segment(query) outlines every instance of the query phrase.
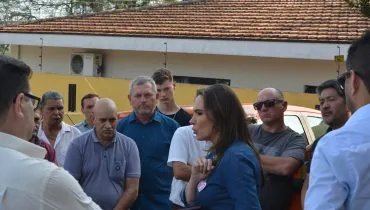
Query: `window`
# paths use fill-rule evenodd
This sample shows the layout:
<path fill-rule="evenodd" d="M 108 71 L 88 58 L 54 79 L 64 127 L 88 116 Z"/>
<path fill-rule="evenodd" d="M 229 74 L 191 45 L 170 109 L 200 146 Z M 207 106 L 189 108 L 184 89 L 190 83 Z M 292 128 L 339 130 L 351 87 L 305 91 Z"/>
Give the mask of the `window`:
<path fill-rule="evenodd" d="M 317 117 L 307 116 L 307 121 L 309 125 L 312 129 L 313 132 L 316 139 L 325 134 L 328 128 L 328 125 L 326 125 L 321 117 Z"/>
<path fill-rule="evenodd" d="M 293 130 L 301 135 L 305 140 L 307 143 L 307 137 L 301 122 L 298 116 L 292 115 L 285 115 L 284 118 L 285 125 L 289 127 Z"/>
<path fill-rule="evenodd" d="M 219 84 L 223 84 L 230 85 L 231 81 L 228 79 L 210 78 L 195 77 L 181 76 L 173 76 L 175 82 L 176 80 L 176 83 L 182 83 L 193 84 L 208 85 Z"/>
<path fill-rule="evenodd" d="M 309 85 L 304 85 L 304 93 L 315 94 L 317 93 L 317 86 Z"/>
<path fill-rule="evenodd" d="M 286 125 L 287 126 L 291 128 L 293 130 L 300 134 L 302 134 L 304 133 L 304 129 L 298 117 L 299 116 L 289 115 L 285 115 L 284 117 L 284 121 Z"/>

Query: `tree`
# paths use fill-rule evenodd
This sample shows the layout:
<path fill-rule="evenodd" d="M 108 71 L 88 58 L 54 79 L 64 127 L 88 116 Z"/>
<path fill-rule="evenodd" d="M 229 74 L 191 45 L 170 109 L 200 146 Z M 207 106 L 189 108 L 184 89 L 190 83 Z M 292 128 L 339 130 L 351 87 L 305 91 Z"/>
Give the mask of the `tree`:
<path fill-rule="evenodd" d="M 358 10 L 364 15 L 368 17 L 370 17 L 370 4 L 369 0 L 345 0 L 349 5 L 349 6 Z"/>
<path fill-rule="evenodd" d="M 124 9 L 149 5 L 153 4 L 170 3 L 182 0 L 0 0 L 0 27 L 5 25 L 28 21 L 46 18 L 82 14 L 96 12 L 109 11 L 117 9 Z M 9 45 L 0 45 L 0 55 L 5 53 L 9 50 Z"/>

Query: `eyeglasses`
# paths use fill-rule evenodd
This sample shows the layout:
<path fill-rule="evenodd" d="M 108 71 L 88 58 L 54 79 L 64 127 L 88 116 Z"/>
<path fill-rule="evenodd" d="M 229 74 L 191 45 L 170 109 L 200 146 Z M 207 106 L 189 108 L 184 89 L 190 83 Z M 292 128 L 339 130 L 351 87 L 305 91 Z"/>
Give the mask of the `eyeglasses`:
<path fill-rule="evenodd" d="M 31 94 L 23 92 L 19 92 L 22 93 L 26 96 L 26 97 L 30 99 L 33 106 L 34 111 L 35 110 L 39 107 L 40 99 L 40 98 Z M 18 93 L 13 100 L 14 103 L 16 99 L 19 94 L 20 93 Z"/>
<path fill-rule="evenodd" d="M 338 83 L 339 83 L 341 89 L 344 90 L 345 86 L 345 82 L 348 77 L 350 76 L 351 72 L 352 71 L 346 71 L 346 72 L 342 74 L 342 75 L 337 78 Z"/>
<path fill-rule="evenodd" d="M 253 105 L 254 109 L 259 111 L 260 109 L 261 111 L 263 104 L 266 108 L 270 108 L 273 107 L 277 104 L 284 102 L 283 100 L 275 99 L 270 99 L 268 100 L 254 103 Z"/>
<path fill-rule="evenodd" d="M 40 102 L 40 98 L 31 94 L 27 93 L 24 93 L 25 96 L 31 99 L 32 104 L 35 111 L 39 106 Z"/>

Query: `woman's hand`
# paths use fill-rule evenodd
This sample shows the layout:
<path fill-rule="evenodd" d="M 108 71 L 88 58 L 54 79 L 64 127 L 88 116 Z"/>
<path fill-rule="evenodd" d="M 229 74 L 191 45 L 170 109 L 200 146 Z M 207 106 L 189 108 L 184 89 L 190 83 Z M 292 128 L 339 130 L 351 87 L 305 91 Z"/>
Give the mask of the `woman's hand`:
<path fill-rule="evenodd" d="M 194 201 L 196 197 L 197 187 L 200 181 L 205 180 L 210 174 L 214 168 L 212 164 L 212 160 L 210 159 L 201 158 L 195 162 L 192 166 L 192 170 L 190 179 L 187 185 L 185 190 L 186 196 L 186 203 L 190 203 Z"/>
<path fill-rule="evenodd" d="M 210 174 L 214 168 L 214 167 L 212 164 L 212 160 L 210 159 L 201 158 L 195 162 L 192 167 L 191 179 L 195 182 L 197 183 L 201 181 L 201 180 L 205 180 Z"/>

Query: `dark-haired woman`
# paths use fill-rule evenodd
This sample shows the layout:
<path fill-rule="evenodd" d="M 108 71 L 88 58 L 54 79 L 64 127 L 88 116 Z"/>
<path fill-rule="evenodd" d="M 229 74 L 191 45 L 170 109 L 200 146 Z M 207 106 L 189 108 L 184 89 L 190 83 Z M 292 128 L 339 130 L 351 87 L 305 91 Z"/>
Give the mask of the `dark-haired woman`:
<path fill-rule="evenodd" d="M 252 144 L 243 108 L 239 100 L 235 94 L 228 86 L 222 85 L 213 85 L 198 91 L 194 106 L 194 113 L 190 123 L 193 125 L 193 130 L 198 139 L 208 139 L 212 141 L 213 146 L 210 148 L 208 157 L 199 159 L 193 166 L 190 180 L 185 191 L 185 200 L 188 206 L 199 206 L 203 210 L 257 210 L 261 209 L 259 201 L 259 192 L 262 180 L 262 171 L 258 155 Z"/>

